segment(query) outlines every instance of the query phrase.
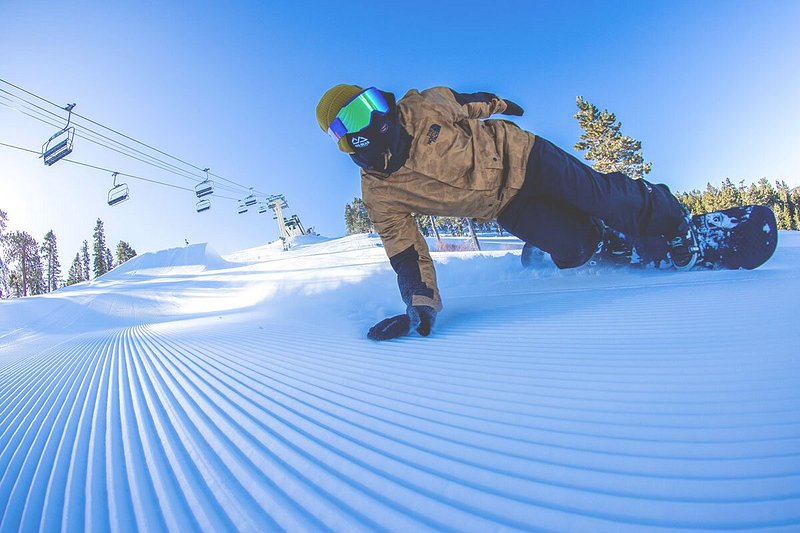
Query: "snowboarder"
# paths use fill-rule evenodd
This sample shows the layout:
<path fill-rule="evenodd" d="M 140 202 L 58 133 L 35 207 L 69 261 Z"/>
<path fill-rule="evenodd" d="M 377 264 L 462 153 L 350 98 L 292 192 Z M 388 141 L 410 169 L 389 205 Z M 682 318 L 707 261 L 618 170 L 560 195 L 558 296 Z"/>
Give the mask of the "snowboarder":
<path fill-rule="evenodd" d="M 558 268 L 574 268 L 586 263 L 595 253 L 602 253 L 607 227 L 630 236 L 665 236 L 669 242 L 673 262 L 678 269 L 691 269 L 697 257 L 697 242 L 685 210 L 666 186 L 632 179 L 621 173 L 599 173 L 543 138 L 525 131 L 509 120 L 489 119 L 492 114 L 521 116 L 524 110 L 516 103 L 487 92 L 464 94 L 445 87 L 409 91 L 397 102 L 394 94 L 376 89 L 342 84 L 329 89 L 318 102 L 316 113 L 318 124 L 361 169 L 362 199 L 397 276 L 400 292 L 407 309 L 406 313 L 383 320 L 369 331 L 369 339 L 384 340 L 414 332 L 427 337 L 442 306 L 430 252 L 411 214 L 469 217 L 484 220 L 496 218 L 500 225 L 520 239 L 549 253 Z"/>

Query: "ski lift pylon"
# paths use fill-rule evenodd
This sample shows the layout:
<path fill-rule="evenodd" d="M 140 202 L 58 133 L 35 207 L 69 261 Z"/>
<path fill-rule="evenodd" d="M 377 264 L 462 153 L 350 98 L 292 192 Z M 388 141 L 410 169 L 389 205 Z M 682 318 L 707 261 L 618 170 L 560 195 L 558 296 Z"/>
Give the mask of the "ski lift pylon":
<path fill-rule="evenodd" d="M 214 190 L 213 183 L 208 176 L 209 167 L 203 170 L 206 174 L 206 179 L 198 184 L 195 188 L 196 196 L 199 198 L 213 194 Z"/>
<path fill-rule="evenodd" d="M 115 172 L 111 175 L 113 176 L 114 184 L 110 190 L 108 194 L 108 205 L 113 206 L 118 204 L 129 199 L 129 190 L 128 185 L 124 183 L 117 185 L 116 182 L 116 178 L 119 172 Z"/>
<path fill-rule="evenodd" d="M 69 112 L 66 126 L 51 136 L 48 140 L 42 147 L 42 157 L 45 165 L 49 166 L 70 154 L 73 149 L 73 144 L 75 128 L 70 126 L 71 118 L 71 113 L 76 104 L 72 103 L 63 108 Z"/>
<path fill-rule="evenodd" d="M 288 204 L 285 199 L 284 195 L 272 195 L 267 198 L 267 203 L 270 207 L 274 209 L 274 206 L 279 206 L 283 209 L 288 209 Z"/>

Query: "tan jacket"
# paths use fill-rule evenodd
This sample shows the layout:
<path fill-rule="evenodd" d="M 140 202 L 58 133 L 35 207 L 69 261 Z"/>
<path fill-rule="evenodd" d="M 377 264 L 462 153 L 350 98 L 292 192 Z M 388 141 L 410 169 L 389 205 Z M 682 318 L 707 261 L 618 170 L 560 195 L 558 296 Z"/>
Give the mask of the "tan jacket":
<path fill-rule="evenodd" d="M 488 220 L 496 217 L 523 185 L 528 158 L 535 139 L 534 135 L 505 120 L 480 120 L 505 110 L 505 101 L 495 97 L 489 102 L 459 104 L 450 88 L 437 87 L 421 91 L 411 90 L 397 103 L 400 123 L 413 138 L 408 159 L 400 169 L 390 174 L 361 170 L 362 198 L 390 259 L 413 246 L 418 254 L 419 271 L 424 284 L 433 291 L 433 296 L 414 294 L 410 305 L 428 305 L 438 310 L 442 307 L 433 266 L 427 245 L 411 214 L 466 217 Z"/>

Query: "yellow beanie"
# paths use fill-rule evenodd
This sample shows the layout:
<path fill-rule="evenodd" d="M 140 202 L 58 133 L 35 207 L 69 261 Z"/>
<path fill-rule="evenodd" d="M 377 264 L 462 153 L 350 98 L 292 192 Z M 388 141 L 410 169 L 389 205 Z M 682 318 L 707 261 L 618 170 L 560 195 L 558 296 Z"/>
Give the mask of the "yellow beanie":
<path fill-rule="evenodd" d="M 316 108 L 316 115 L 319 126 L 326 133 L 329 126 L 343 106 L 364 89 L 355 85 L 340 84 L 335 86 L 327 91 L 320 100 Z M 338 144 L 340 150 L 346 152 L 352 152 L 347 142 L 345 137 L 342 137 Z"/>

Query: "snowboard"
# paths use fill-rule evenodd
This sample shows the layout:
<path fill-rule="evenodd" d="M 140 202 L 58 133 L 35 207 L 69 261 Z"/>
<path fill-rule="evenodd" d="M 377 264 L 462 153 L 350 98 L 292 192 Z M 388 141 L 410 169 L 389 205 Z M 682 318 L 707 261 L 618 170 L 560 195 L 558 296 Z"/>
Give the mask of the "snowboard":
<path fill-rule="evenodd" d="M 746 205 L 692 216 L 691 222 L 696 232 L 700 249 L 698 260 L 693 269 L 754 269 L 766 262 L 772 255 L 777 247 L 778 231 L 775 216 L 769 207 L 755 205 Z M 664 237 L 642 237 L 630 238 L 607 227 L 603 248 L 589 260 L 590 266 L 631 266 L 639 268 L 648 268 L 668 269 L 673 268 L 667 241 Z M 544 260 L 545 253 L 533 246 L 526 244 L 522 253 L 522 266 L 531 267 Z"/>

